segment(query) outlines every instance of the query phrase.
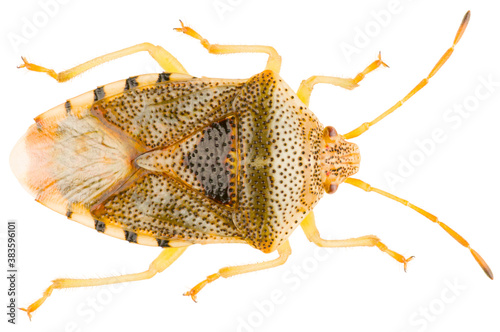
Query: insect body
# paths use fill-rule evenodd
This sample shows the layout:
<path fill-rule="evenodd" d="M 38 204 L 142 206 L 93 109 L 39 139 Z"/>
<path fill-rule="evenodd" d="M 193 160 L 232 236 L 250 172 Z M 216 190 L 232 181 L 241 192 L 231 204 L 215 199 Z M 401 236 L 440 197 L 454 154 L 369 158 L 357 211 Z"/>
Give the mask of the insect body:
<path fill-rule="evenodd" d="M 405 265 L 411 260 L 391 250 L 376 237 L 371 235 L 347 240 L 323 240 L 316 228 L 312 210 L 324 193 L 333 193 L 341 183 L 345 182 L 367 191 L 373 191 L 405 204 L 438 224 L 470 251 L 489 277 L 494 277 L 488 266 L 463 238 L 432 215 L 408 202 L 350 177 L 358 171 L 360 159 L 358 146 L 346 140 L 358 136 L 397 108 L 425 85 L 449 57 L 464 31 L 470 16 L 467 12 L 453 44 L 426 78 L 398 103 L 379 117 L 345 135 L 339 135 L 333 127 L 324 127 L 307 107 L 314 84 L 327 83 L 350 89 L 355 88 L 367 74 L 385 63 L 379 58 L 353 79 L 314 76 L 302 83 L 296 94 L 279 76 L 281 58 L 273 48 L 266 46 L 239 46 L 213 45 L 190 28 L 183 25 L 178 30 L 196 38 L 211 53 L 263 52 L 270 56 L 265 70 L 247 80 L 199 78 L 191 77 L 172 55 L 160 47 L 146 43 L 106 55 L 61 73 L 24 61 L 23 67 L 34 71 L 45 72 L 61 83 L 98 64 L 139 51 L 148 51 L 167 72 L 159 74 L 147 74 L 106 85 L 71 99 L 39 116 L 13 150 L 11 157 L 12 169 L 25 188 L 42 204 L 102 233 L 135 243 L 163 247 L 163 251 L 145 272 L 109 278 L 89 279 L 56 279 L 41 298 L 25 309 L 30 316 L 55 289 L 90 286 L 146 279 L 165 269 L 182 254 L 189 245 L 215 243 L 246 243 L 266 253 L 278 250 L 279 258 L 267 262 L 224 268 L 209 276 L 186 294 L 194 298 L 203 287 L 216 279 L 268 268 L 283 264 L 291 253 L 288 237 L 300 223 L 309 240 L 321 246 L 335 247 L 358 246 L 375 246 Z"/>

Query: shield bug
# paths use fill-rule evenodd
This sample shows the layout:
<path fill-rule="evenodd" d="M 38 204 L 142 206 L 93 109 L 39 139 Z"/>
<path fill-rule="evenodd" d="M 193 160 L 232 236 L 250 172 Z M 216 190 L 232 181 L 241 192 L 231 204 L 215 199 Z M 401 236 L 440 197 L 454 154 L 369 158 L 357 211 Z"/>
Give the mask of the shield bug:
<path fill-rule="evenodd" d="M 369 73 L 385 64 L 380 56 L 354 78 L 315 76 L 303 81 L 296 93 L 279 77 L 281 56 L 270 46 L 228 45 L 211 44 L 194 30 L 182 24 L 177 30 L 198 40 L 212 54 L 256 52 L 268 54 L 268 61 L 264 71 L 248 79 L 220 79 L 191 77 L 181 64 L 163 48 L 145 43 L 105 55 L 60 73 L 31 63 L 24 59 L 21 67 L 48 74 L 59 82 L 64 82 L 99 64 L 134 53 L 147 51 L 166 72 L 158 74 L 145 74 L 102 86 L 71 99 L 35 118 L 35 123 L 19 141 L 11 154 L 11 167 L 20 182 L 42 204 L 99 232 L 137 244 L 163 247 L 162 251 L 145 272 L 107 278 L 85 279 L 55 279 L 39 299 L 25 309 L 29 316 L 49 297 L 54 289 L 93 286 L 147 279 L 166 269 L 192 244 L 245 243 L 265 253 L 278 252 L 279 258 L 261 263 L 221 268 L 184 294 L 195 300 L 200 289 L 218 279 L 282 265 L 291 253 L 288 237 L 300 225 L 310 241 L 320 246 L 331 247 L 373 246 L 378 248 L 405 266 L 413 257 L 407 258 L 390 249 L 374 235 L 344 240 L 325 240 L 318 234 L 312 210 L 325 192 L 331 194 L 343 183 L 380 194 L 407 206 L 436 223 L 471 252 L 489 278 L 494 278 L 490 268 L 465 239 L 428 212 L 402 199 L 351 177 L 359 170 L 360 156 L 358 146 L 350 141 L 390 114 L 425 86 L 451 55 L 466 29 L 470 16 L 467 12 L 450 47 L 427 76 L 401 100 L 378 117 L 343 135 L 330 126 L 324 127 L 308 107 L 310 94 L 316 84 L 321 82 L 352 90 Z"/>

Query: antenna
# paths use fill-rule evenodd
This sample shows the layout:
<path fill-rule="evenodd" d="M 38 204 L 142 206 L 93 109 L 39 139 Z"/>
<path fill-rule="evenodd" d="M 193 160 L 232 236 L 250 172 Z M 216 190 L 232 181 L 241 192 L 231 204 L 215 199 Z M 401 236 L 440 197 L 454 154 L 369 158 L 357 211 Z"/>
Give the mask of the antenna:
<path fill-rule="evenodd" d="M 452 46 L 447 50 L 436 64 L 427 77 L 425 78 L 419 83 L 403 98 L 382 114 L 380 115 L 372 121 L 363 123 L 362 125 L 343 136 L 346 139 L 350 139 L 359 136 L 368 130 L 372 126 L 393 112 L 405 103 L 409 99 L 426 85 L 429 81 L 431 79 L 450 57 L 454 50 L 455 45 L 459 42 L 466 28 L 470 18 L 470 11 L 467 11 L 458 30 L 456 35 Z"/>
<path fill-rule="evenodd" d="M 493 280 L 493 274 L 491 270 L 485 261 L 476 251 L 472 249 L 467 241 L 460 235 L 444 223 L 439 221 L 437 217 L 405 200 L 398 197 L 382 190 L 375 188 L 364 182 L 358 179 L 352 178 L 348 178 L 343 182 L 350 184 L 363 190 L 367 192 L 374 192 L 398 202 L 414 210 L 440 226 L 450 235 L 458 242 L 465 247 L 468 248 L 475 259 L 489 278 Z"/>

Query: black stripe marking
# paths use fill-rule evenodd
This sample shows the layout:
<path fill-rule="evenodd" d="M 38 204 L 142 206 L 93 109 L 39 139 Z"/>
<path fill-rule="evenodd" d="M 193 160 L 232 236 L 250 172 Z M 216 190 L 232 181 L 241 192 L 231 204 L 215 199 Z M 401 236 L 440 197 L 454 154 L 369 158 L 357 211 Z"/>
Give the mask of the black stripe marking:
<path fill-rule="evenodd" d="M 125 235 L 125 239 L 129 242 L 133 243 L 137 243 L 137 234 L 134 232 L 126 231 L 126 230 L 124 231 Z"/>
<path fill-rule="evenodd" d="M 103 87 L 103 86 L 99 87 L 94 90 L 94 102 L 98 101 L 105 97 L 105 93 Z"/>
<path fill-rule="evenodd" d="M 170 80 L 170 77 L 171 73 L 169 73 L 163 72 L 158 75 L 158 78 L 157 83 L 168 81 Z"/>
<path fill-rule="evenodd" d="M 138 84 L 136 80 L 137 78 L 137 76 L 127 78 L 124 90 L 129 90 L 134 88 L 138 86 Z"/>
<path fill-rule="evenodd" d="M 156 238 L 159 247 L 165 248 L 170 247 L 169 242 L 169 240 L 166 240 L 157 238 L 157 240 Z"/>
<path fill-rule="evenodd" d="M 95 229 L 99 232 L 104 232 L 106 227 L 105 223 L 96 219 L 94 221 L 95 225 Z"/>
<path fill-rule="evenodd" d="M 65 104 L 65 108 L 68 115 L 69 114 L 71 113 L 71 104 L 69 100 L 67 100 Z"/>
<path fill-rule="evenodd" d="M 71 218 L 73 212 L 72 212 L 70 208 L 69 207 L 66 213 L 67 218 Z"/>

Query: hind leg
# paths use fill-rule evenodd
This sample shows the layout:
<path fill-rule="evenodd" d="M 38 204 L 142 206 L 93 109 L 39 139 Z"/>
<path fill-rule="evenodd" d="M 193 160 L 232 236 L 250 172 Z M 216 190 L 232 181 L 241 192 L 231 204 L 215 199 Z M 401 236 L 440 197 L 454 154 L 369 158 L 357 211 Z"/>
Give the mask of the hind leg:
<path fill-rule="evenodd" d="M 187 72 L 179 61 L 171 54 L 160 46 L 156 46 L 150 43 L 143 43 L 104 55 L 91 60 L 70 69 L 57 73 L 53 69 L 49 69 L 29 62 L 22 56 L 23 63 L 17 68 L 25 68 L 32 71 L 45 73 L 60 82 L 65 82 L 79 75 L 88 70 L 106 62 L 139 52 L 146 51 L 151 55 L 166 72 L 170 72 L 187 74 Z"/>
<path fill-rule="evenodd" d="M 138 273 L 104 278 L 82 279 L 70 279 L 62 278 L 53 280 L 52 284 L 46 289 L 42 297 L 26 308 L 21 308 L 21 310 L 26 311 L 31 320 L 31 313 L 39 308 L 52 293 L 54 289 L 59 289 L 97 286 L 120 283 L 126 282 L 143 280 L 151 278 L 156 274 L 162 272 L 176 260 L 188 247 L 180 247 L 178 248 L 165 248 L 160 254 L 150 265 L 147 271 Z"/>

